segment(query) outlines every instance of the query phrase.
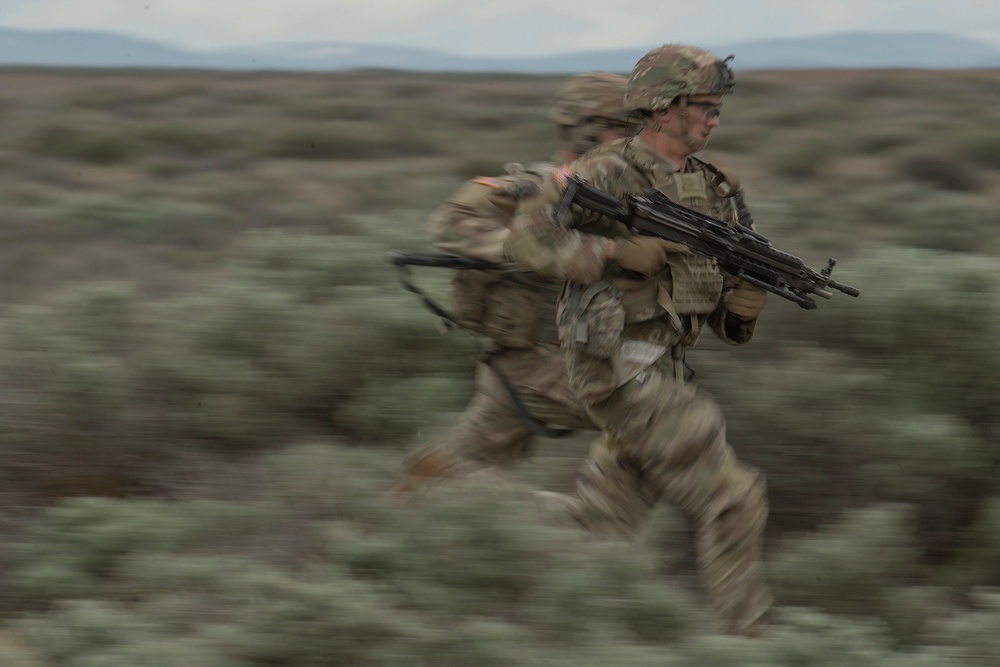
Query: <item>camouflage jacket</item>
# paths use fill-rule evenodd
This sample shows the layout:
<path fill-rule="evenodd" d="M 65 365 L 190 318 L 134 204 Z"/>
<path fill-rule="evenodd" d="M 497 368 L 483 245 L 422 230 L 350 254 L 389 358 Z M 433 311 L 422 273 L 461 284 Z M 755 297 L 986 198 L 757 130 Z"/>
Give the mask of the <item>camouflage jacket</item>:
<path fill-rule="evenodd" d="M 556 165 L 541 163 L 524 168 L 519 165 L 508 165 L 506 174 L 496 177 L 475 177 L 465 183 L 431 214 L 428 221 L 428 230 L 436 247 L 450 254 L 500 263 L 506 262 L 503 246 L 510 231 L 513 215 L 518 199 L 527 194 L 535 194 L 545 177 L 553 171 Z"/>
<path fill-rule="evenodd" d="M 621 294 L 630 338 L 684 350 L 695 343 L 704 325 L 708 325 L 728 344 L 742 344 L 750 341 L 756 321 L 746 322 L 728 314 L 725 308 L 726 294 L 733 288 L 730 280 L 717 269 L 713 260 L 692 254 L 671 253 L 665 268 L 651 278 L 637 277 L 608 259 L 610 239 L 629 237 L 633 233 L 622 224 L 574 205 L 557 225 L 552 222 L 552 210 L 561 196 L 566 176 L 574 172 L 592 185 L 620 198 L 654 187 L 681 204 L 733 224 L 738 220 L 733 188 L 720 187 L 720 180 L 726 180 L 726 172 L 698 159 L 690 157 L 681 169 L 639 137 L 617 141 L 594 149 L 569 166 L 558 169 L 544 183 L 540 194 L 520 206 L 504 250 L 508 258 L 540 274 L 588 287 L 605 280 Z"/>
<path fill-rule="evenodd" d="M 559 351 L 555 330 L 555 309 L 561 281 L 556 281 L 507 267 L 502 271 L 456 270 L 453 280 L 450 307 L 453 315 L 463 327 L 487 336 L 501 347 L 519 349 L 550 347 L 553 351 Z M 428 230 L 438 248 L 450 254 L 501 263 L 507 262 L 503 249 L 518 201 L 524 196 L 536 196 L 544 179 L 555 166 L 547 164 L 539 164 L 526 168 L 516 165 L 509 166 L 507 174 L 497 177 L 476 177 L 466 182 L 430 215 Z"/>

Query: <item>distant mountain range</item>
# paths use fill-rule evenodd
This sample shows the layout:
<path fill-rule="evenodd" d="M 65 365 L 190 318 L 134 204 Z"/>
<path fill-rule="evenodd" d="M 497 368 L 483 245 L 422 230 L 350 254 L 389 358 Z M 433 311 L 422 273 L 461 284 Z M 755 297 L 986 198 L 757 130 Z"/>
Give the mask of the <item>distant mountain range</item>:
<path fill-rule="evenodd" d="M 283 43 L 207 52 L 192 51 L 113 33 L 94 31 L 32 31 L 0 28 L 0 66 L 22 65 L 43 66 L 182 68 L 238 70 L 331 70 L 361 68 L 380 68 L 425 71 L 541 73 L 571 73 L 595 70 L 627 71 L 651 45 L 616 51 L 589 51 L 537 58 L 485 58 L 460 56 L 424 50 L 384 46 L 320 42 L 310 43 Z M 942 33 L 846 33 L 799 39 L 777 39 L 705 46 L 721 55 L 736 53 L 735 67 L 740 70 L 810 68 L 914 68 L 955 69 L 1000 67 L 1000 46 Z"/>

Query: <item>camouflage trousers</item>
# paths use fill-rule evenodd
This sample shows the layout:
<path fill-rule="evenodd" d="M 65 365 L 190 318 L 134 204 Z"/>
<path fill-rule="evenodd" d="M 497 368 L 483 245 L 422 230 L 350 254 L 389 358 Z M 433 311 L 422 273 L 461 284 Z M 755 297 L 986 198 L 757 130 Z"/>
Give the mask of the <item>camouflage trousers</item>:
<path fill-rule="evenodd" d="M 424 443 L 404 458 L 392 492 L 404 494 L 422 481 L 464 477 L 487 470 L 497 471 L 511 466 L 529 456 L 536 436 L 532 429 L 517 412 L 508 391 L 491 365 L 479 361 L 477 365 L 475 394 L 454 427 L 439 441 Z M 516 388 L 518 395 L 530 414 L 539 421 L 573 429 L 597 430 L 596 426 L 587 415 L 585 409 L 576 402 L 568 385 L 564 355 L 560 351 L 504 350 L 494 355 L 492 362 Z"/>
<path fill-rule="evenodd" d="M 569 356 L 570 383 L 583 398 L 591 416 L 602 428 L 604 437 L 596 442 L 579 479 L 576 493 L 565 500 L 563 505 L 575 520 L 598 534 L 617 537 L 634 535 L 661 497 L 678 506 L 696 527 L 696 552 L 700 574 L 712 602 L 733 634 L 758 635 L 763 629 L 771 598 L 764 578 L 762 563 L 763 533 L 769 508 L 764 477 L 757 469 L 738 461 L 726 438 L 724 419 L 716 402 L 705 393 L 679 379 L 669 354 L 620 387 L 611 361 L 581 354 Z"/>

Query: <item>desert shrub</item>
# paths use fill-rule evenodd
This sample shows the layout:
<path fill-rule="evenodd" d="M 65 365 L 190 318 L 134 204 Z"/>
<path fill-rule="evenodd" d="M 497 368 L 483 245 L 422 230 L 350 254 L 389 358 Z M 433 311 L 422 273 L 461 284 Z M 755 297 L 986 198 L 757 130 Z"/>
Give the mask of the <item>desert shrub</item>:
<path fill-rule="evenodd" d="M 810 666 L 857 665 L 867 667 L 883 667 L 895 656 L 890 639 L 882 626 L 876 623 L 840 617 L 809 609 L 788 609 L 780 613 L 781 624 L 773 629 L 766 640 L 757 641 L 715 636 L 697 636 L 676 646 L 657 663 L 640 662 L 635 664 L 665 664 L 671 667 L 723 667 L 736 664 L 748 667 Z"/>
<path fill-rule="evenodd" d="M 137 147 L 133 140 L 124 133 L 92 130 L 88 131 L 60 125 L 50 125 L 37 130 L 28 140 L 28 150 L 41 156 L 61 158 L 102 165 L 118 164 L 130 160 L 137 152 Z"/>
<path fill-rule="evenodd" d="M 965 548 L 956 560 L 955 566 L 946 571 L 947 582 L 965 586 L 977 585 L 986 586 L 1000 586 L 1000 537 L 1000 495 L 995 495 L 982 502 L 978 509 L 978 516 L 966 535 Z"/>
<path fill-rule="evenodd" d="M 10 667 L 37 667 L 38 663 L 38 659 L 34 652 L 22 646 L 19 639 L 12 639 L 12 635 L 8 632 L 3 639 L 3 645 L 0 645 L 0 663 Z"/>
<path fill-rule="evenodd" d="M 976 127 L 965 129 L 957 133 L 953 140 L 954 149 L 959 156 L 966 158 L 979 166 L 991 169 L 1000 169 L 1000 133 L 991 125 L 987 127 Z"/>
<path fill-rule="evenodd" d="M 420 376 L 413 378 L 394 378 L 387 373 L 373 382 L 368 383 L 347 400 L 332 407 L 337 428 L 368 441 L 403 440 L 421 437 L 421 426 L 428 424 L 427 416 L 439 412 L 462 407 L 467 401 L 470 394 L 470 384 L 451 377 Z"/>
<path fill-rule="evenodd" d="M 904 506 L 885 505 L 848 512 L 840 523 L 831 527 L 785 543 L 778 554 L 769 561 L 768 573 L 777 597 L 782 604 L 796 606 L 817 606 L 838 614 L 862 615 L 875 610 L 882 594 L 907 579 L 916 564 L 918 553 L 914 540 L 911 510 Z"/>
<path fill-rule="evenodd" d="M 375 285 L 384 286 L 386 291 L 398 292 L 395 271 L 387 260 L 385 246 L 362 235 L 340 235 L 336 236 L 271 232 L 254 232 L 242 235 L 229 265 L 232 273 L 246 279 L 286 291 L 307 303 L 329 302 L 351 288 Z"/>
<path fill-rule="evenodd" d="M 960 252 L 978 253 L 996 251 L 996 244 L 992 239 L 991 231 L 1000 220 L 1000 215 L 988 201 L 969 193 L 939 191 L 915 184 L 903 184 L 895 186 L 876 187 L 855 193 L 843 199 L 831 223 L 838 225 L 850 224 L 863 239 L 873 237 L 894 245 Z"/>
<path fill-rule="evenodd" d="M 667 650 L 651 651 L 648 646 L 606 644 L 593 647 L 589 652 L 589 659 L 565 664 L 599 665 L 611 663 L 639 667 L 658 665 L 673 667 L 725 667 L 731 665 L 746 667 L 822 667 L 846 665 L 858 665 L 868 667 L 929 667 L 936 664 L 957 667 L 962 663 L 948 660 L 918 662 L 914 654 L 894 650 L 893 642 L 883 625 L 867 620 L 841 617 L 810 609 L 786 609 L 779 614 L 779 622 L 764 640 L 750 640 L 714 635 L 695 635 L 669 646 Z"/>
<path fill-rule="evenodd" d="M 319 389 L 315 383 L 293 388 L 296 376 L 310 361 L 309 350 L 301 348 L 303 338 L 316 339 L 304 322 L 319 323 L 323 322 L 286 292 L 236 281 L 220 286 L 208 294 L 166 304 L 153 315 L 162 324 L 148 342 L 143 375 L 158 395 L 163 409 L 180 435 L 217 441 L 231 447 L 262 446 L 295 433 L 299 415 L 310 412 L 311 402 L 299 403 L 306 391 Z"/>
<path fill-rule="evenodd" d="M 313 521 L 349 518 L 365 522 L 377 518 L 378 497 L 388 462 L 363 451 L 329 444 L 297 446 L 250 461 L 218 463 L 209 474 L 234 485 L 227 493 L 233 501 L 194 499 L 181 501 L 84 498 L 68 500 L 49 509 L 27 529 L 20 544 L 5 549 L 19 566 L 19 576 L 3 583 L 33 604 L 54 601 L 62 597 L 98 596 L 105 586 L 121 586 L 130 578 L 155 576 L 160 567 L 155 561 L 177 556 L 225 556 L 231 553 L 292 567 L 319 548 L 325 526 L 309 524 Z M 192 573 L 206 571 L 206 562 L 193 558 L 187 566 Z M 211 478 L 209 488 L 215 493 L 227 485 Z M 120 587 L 115 594 L 125 594 Z"/>
<path fill-rule="evenodd" d="M 880 73 L 874 76 L 867 76 L 843 86 L 839 90 L 841 96 L 848 100 L 856 102 L 868 102 L 879 99 L 914 98 L 922 99 L 926 97 L 926 93 L 920 82 L 893 76 L 887 77 Z"/>
<path fill-rule="evenodd" d="M 182 512 L 173 511 L 171 506 L 160 501 L 142 500 L 124 502 L 108 499 L 85 498 L 65 503 L 50 510 L 43 521 L 28 530 L 23 542 L 13 549 L 17 560 L 24 564 L 13 586 L 18 593 L 35 602 L 72 598 L 98 597 L 106 586 L 114 586 L 135 553 L 184 550 L 252 534 L 253 530 L 247 521 L 262 521 L 269 516 L 265 505 L 239 506 L 200 501 L 187 504 Z"/>
<path fill-rule="evenodd" d="M 355 136 L 347 136 L 298 131 L 288 133 L 274 141 L 268 151 L 269 155 L 284 158 L 326 160 L 339 159 L 375 159 L 386 156 L 384 143 L 380 139 Z"/>
<path fill-rule="evenodd" d="M 664 646 L 679 638 L 697 613 L 688 594 L 654 578 L 650 556 L 621 544 L 589 542 L 577 533 L 540 525 L 535 504 L 516 490 L 440 489 L 413 508 L 375 511 L 373 468 L 343 449 L 313 447 L 262 459 L 261 472 L 278 471 L 241 502 L 73 500 L 41 517 L 18 551 L 21 594 L 46 605 L 16 626 L 30 647 L 53 664 L 115 664 L 171 643 L 177 655 L 235 665 L 296 664 L 409 664 L 462 665 L 474 658 L 488 664 L 552 664 L 553 653 L 585 655 L 597 636 Z M 270 500 L 249 502 L 254 494 L 269 494 Z"/>
<path fill-rule="evenodd" d="M 772 106 L 773 112 L 767 117 L 766 121 L 769 126 L 780 128 L 784 131 L 821 126 L 831 122 L 842 121 L 851 117 L 851 111 L 846 107 L 839 107 L 828 105 L 817 105 L 803 99 L 803 101 Z"/>
<path fill-rule="evenodd" d="M 139 604 L 129 609 L 114 601 L 69 601 L 59 604 L 46 621 L 26 622 L 22 626 L 42 653 L 55 664 L 98 664 L 125 665 L 136 658 L 143 664 L 158 664 L 165 656 L 153 657 L 162 644 L 178 644 L 166 656 L 195 658 L 197 664 L 222 660 L 221 664 L 261 666 L 278 662 L 301 664 L 384 664 L 377 657 L 408 634 L 405 622 L 387 614 L 378 592 L 354 585 L 334 572 L 315 573 L 310 577 L 295 576 L 239 561 L 209 564 L 208 577 L 175 572 L 179 567 L 167 568 L 165 574 L 174 586 L 214 584 L 213 589 L 193 598 L 202 604 L 163 610 L 163 600 L 155 600 L 151 609 Z"/>
<path fill-rule="evenodd" d="M 842 196 L 833 193 L 822 198 L 813 197 L 786 197 L 775 199 L 758 196 L 750 189 L 746 202 L 754 216 L 757 230 L 769 238 L 774 246 L 801 258 L 809 266 L 817 270 L 822 268 L 822 261 L 832 256 L 843 260 L 867 239 L 851 224 L 850 211 L 845 205 Z"/>
<path fill-rule="evenodd" d="M 428 97 L 440 91 L 440 88 L 429 82 L 422 82 L 417 81 L 413 82 L 398 83 L 391 86 L 388 92 L 392 96 L 399 99 L 408 100 Z"/>
<path fill-rule="evenodd" d="M 69 98 L 70 104 L 85 108 L 102 110 L 146 106 L 153 107 L 181 99 L 204 97 L 209 93 L 203 84 L 191 81 L 145 89 L 118 83 L 101 83 L 73 93 Z"/>
<path fill-rule="evenodd" d="M 950 616 L 961 603 L 959 595 L 949 588 L 929 585 L 905 585 L 891 588 L 882 592 L 877 607 L 872 609 L 886 625 L 894 640 L 903 646 L 917 646 L 925 641 L 932 624 Z"/>
<path fill-rule="evenodd" d="M 878 441 L 882 416 L 881 399 L 886 393 L 886 381 L 846 354 L 785 344 L 779 354 L 772 352 L 757 360 L 743 359 L 729 351 L 690 357 L 704 384 L 725 408 L 730 440 L 741 456 L 765 471 L 771 500 L 772 525 L 805 530 L 838 514 L 843 507 L 863 505 L 867 500 L 858 484 L 859 468 Z"/>
<path fill-rule="evenodd" d="M 439 144 L 415 134 L 384 135 L 380 133 L 369 136 L 354 134 L 332 134 L 318 130 L 313 132 L 296 131 L 287 133 L 274 140 L 265 150 L 267 156 L 271 157 L 312 160 L 376 160 L 389 158 L 440 154 L 443 150 Z"/>
<path fill-rule="evenodd" d="M 933 656 L 946 656 L 955 664 L 968 665 L 972 667 L 985 667 L 996 664 L 1000 657 L 1000 594 L 994 589 L 982 589 L 973 595 L 973 608 L 966 611 L 958 612 L 953 616 L 936 624 L 928 633 L 927 643 L 939 649 L 928 651 Z"/>
<path fill-rule="evenodd" d="M 751 128 L 732 128 L 726 127 L 721 131 L 711 137 L 710 151 L 719 151 L 725 153 L 734 153 L 738 154 L 751 153 L 761 148 L 763 143 L 763 137 L 758 130 Z"/>
<path fill-rule="evenodd" d="M 858 488 L 871 498 L 912 503 L 914 514 L 914 527 L 924 557 L 934 561 L 954 554 L 955 550 L 964 548 L 967 527 L 973 522 L 991 482 L 990 447 L 972 434 L 970 429 L 954 416 L 905 413 L 885 424 L 877 439 L 878 448 L 859 469 Z"/>
<path fill-rule="evenodd" d="M 362 437 L 387 428 L 386 435 L 412 433 L 414 425 L 433 410 L 453 408 L 459 397 L 455 390 L 440 391 L 451 383 L 448 379 L 435 382 L 425 374 L 471 373 L 469 361 L 455 355 L 455 341 L 442 336 L 415 300 L 404 294 L 385 294 L 386 290 L 354 290 L 335 304 L 313 305 L 299 295 L 248 281 L 233 281 L 211 293 L 166 305 L 156 318 L 163 323 L 149 347 L 147 375 L 177 426 L 190 435 L 220 440 L 233 446 L 262 445 L 286 439 L 302 429 L 320 428 Z M 395 386 L 409 378 L 409 389 L 435 387 L 432 392 L 409 395 Z"/>
<path fill-rule="evenodd" d="M 968 192 L 980 189 L 984 183 L 982 176 L 978 169 L 967 161 L 961 159 L 943 147 L 931 147 L 927 148 L 915 148 L 904 152 L 896 159 L 897 167 L 903 175 L 916 181 L 939 189 Z"/>
<path fill-rule="evenodd" d="M 830 144 L 823 142 L 808 142 L 793 149 L 781 152 L 771 157 L 770 164 L 780 177 L 798 180 L 807 180 L 817 177 L 822 170 L 837 153 L 835 149 Z"/>
<path fill-rule="evenodd" d="M 791 609 L 778 615 L 782 625 L 776 629 L 770 652 L 774 665 L 856 665 L 868 667 L 881 667 L 893 655 L 891 639 L 882 624 L 868 620 L 856 620 L 809 609 Z"/>
<path fill-rule="evenodd" d="M 167 658 L 226 665 L 309 664 L 463 664 L 595 665 L 616 655 L 616 665 L 747 665 L 858 664 L 862 665 L 963 664 L 955 661 L 917 662 L 952 645 L 961 655 L 989 647 L 982 631 L 993 617 L 984 602 L 979 611 L 949 618 L 950 607 L 926 608 L 940 632 L 910 654 L 894 650 L 889 629 L 879 621 L 780 607 L 768 640 L 749 641 L 706 634 L 707 620 L 691 594 L 656 575 L 651 552 L 635 545 L 591 541 L 575 531 L 543 525 L 536 504 L 515 487 L 491 489 L 460 484 L 423 495 L 411 506 L 389 509 L 376 500 L 381 486 L 378 460 L 369 453 L 332 446 L 314 446 L 262 457 L 258 470 L 232 469 L 243 497 L 239 502 L 80 500 L 52 509 L 37 521 L 17 552 L 15 571 L 19 594 L 35 602 L 35 610 L 13 625 L 27 650 L 51 664 L 175 664 Z M 905 578 L 911 553 L 894 509 L 878 507 L 826 535 L 794 542 L 776 560 L 778 593 L 821 603 L 870 600 L 894 589 L 887 580 Z M 835 581 L 813 583 L 817 571 Z M 919 598 L 944 605 L 932 595 Z"/>
<path fill-rule="evenodd" d="M 378 122 L 384 117 L 384 108 L 376 104 L 369 104 L 331 99 L 308 99 L 295 102 L 287 107 L 286 111 L 290 116 L 315 120 L 358 121 Z"/>
<path fill-rule="evenodd" d="M 190 157 L 200 157 L 224 150 L 231 150 L 238 145 L 234 137 L 214 132 L 205 131 L 178 124 L 160 124 L 141 127 L 133 132 L 133 136 L 148 149 L 159 154 L 174 154 Z"/>
<path fill-rule="evenodd" d="M 602 625 L 619 626 L 616 630 L 643 643 L 668 643 L 677 640 L 690 630 L 697 616 L 691 613 L 694 601 L 689 593 L 673 583 L 657 579 L 648 555 L 635 553 L 624 545 L 609 544 L 589 549 L 586 555 L 569 552 L 566 556 L 566 567 L 546 572 L 530 595 L 532 623 L 549 637 L 561 642 L 583 642 L 602 631 Z"/>
<path fill-rule="evenodd" d="M 312 202 L 311 201 L 276 201 L 255 210 L 256 225 L 271 230 L 288 231 L 303 234 L 313 234 L 318 241 L 322 235 L 324 241 L 331 237 L 363 237 L 366 233 L 354 223 L 349 216 L 325 206 Z M 253 230 L 249 230 L 237 242 L 242 245 L 246 236 L 253 235 Z"/>
<path fill-rule="evenodd" d="M 856 152 L 863 155 L 883 155 L 915 143 L 920 136 L 908 129 L 891 129 L 883 127 L 877 127 L 871 130 L 861 129 L 854 142 Z"/>
<path fill-rule="evenodd" d="M 807 528 L 819 521 L 829 521 L 839 508 L 878 502 L 906 502 L 912 507 L 913 527 L 921 564 L 936 570 L 936 583 L 992 582 L 996 576 L 980 525 L 990 498 L 996 494 L 997 459 L 990 446 L 998 429 L 995 411 L 991 406 L 998 389 L 995 356 L 988 348 L 996 337 L 997 303 L 988 286 L 995 283 L 996 260 L 968 255 L 885 249 L 845 263 L 841 279 L 861 287 L 863 296 L 856 301 L 837 298 L 808 314 L 786 304 L 770 304 L 757 330 L 757 341 L 745 350 L 715 354 L 694 352 L 688 357 L 727 413 L 730 437 L 740 455 L 766 472 L 772 501 L 772 529 Z M 839 351 L 830 357 L 820 353 L 817 345 Z"/>
<path fill-rule="evenodd" d="M 824 343 L 847 349 L 865 359 L 868 367 L 876 367 L 892 373 L 897 391 L 920 398 L 938 411 L 952 413 L 964 419 L 979 433 L 992 433 L 997 424 L 990 397 L 996 395 L 998 376 L 991 348 L 1000 319 L 1000 304 L 990 286 L 996 283 L 999 264 L 990 258 L 920 251 L 884 250 L 853 263 L 851 280 L 862 287 L 864 296 L 836 313 L 839 323 L 837 335 L 820 335 Z M 820 317 L 810 322 L 830 333 L 829 322 Z"/>
<path fill-rule="evenodd" d="M 79 290 L 42 307 L 10 309 L 0 321 L 0 396 L 6 425 L 0 440 L 11 463 L 4 469 L 8 482 L 43 497 L 134 492 L 162 481 L 161 461 L 207 446 L 233 451 L 279 446 L 304 433 L 340 433 L 368 441 L 409 440 L 439 412 L 460 408 L 468 394 L 476 345 L 469 336 L 441 336 L 433 316 L 392 282 L 379 245 L 355 239 L 312 241 L 307 237 L 279 240 L 263 237 L 251 242 L 215 285 L 197 295 L 148 304 L 132 288 L 110 287 Z M 369 285 L 345 285 L 354 281 L 369 281 Z"/>
<path fill-rule="evenodd" d="M 231 234 L 240 224 L 234 215 L 220 206 L 208 203 L 162 199 L 114 198 L 75 205 L 60 213 L 56 221 L 61 231 L 72 238 L 82 240 L 105 239 L 120 239 L 138 243 L 159 244 L 167 243 L 184 246 L 210 245 L 223 234 Z"/>
<path fill-rule="evenodd" d="M 495 115 L 475 115 L 477 116 L 465 117 L 462 121 L 463 125 L 469 129 L 478 133 L 494 132 L 509 129 L 516 126 L 516 122 L 508 118 Z"/>
<path fill-rule="evenodd" d="M 741 103 L 745 104 L 749 99 L 761 97 L 768 98 L 777 95 L 782 88 L 780 84 L 758 78 L 745 77 L 740 80 L 739 103 L 735 98 L 733 104 Z"/>
<path fill-rule="evenodd" d="M 688 595 L 667 582 L 658 582 L 648 553 L 623 544 L 578 542 L 580 535 L 538 526 L 539 509 L 520 497 L 529 489 L 511 485 L 511 494 L 490 485 L 463 483 L 420 497 L 420 507 L 386 517 L 385 530 L 372 531 L 353 524 L 338 523 L 328 526 L 326 551 L 333 559 L 350 567 L 355 576 L 391 587 L 405 597 L 407 607 L 449 613 L 507 615 L 529 623 L 550 638 L 569 641 L 584 640 L 588 629 L 595 630 L 604 622 L 627 622 L 627 629 L 653 641 L 669 641 L 689 619 L 691 612 L 682 610 Z"/>
<path fill-rule="evenodd" d="M 135 366 L 125 361 L 145 337 L 146 330 L 135 292 L 125 288 L 101 288 L 70 293 L 50 309 L 19 308 L 6 312 L 0 332 L 0 365 L 3 369 L 2 399 L 5 427 L 0 439 L 8 461 L 3 474 L 7 484 L 30 494 L 56 497 L 72 493 L 115 494 L 141 488 L 155 468 L 159 445 L 150 435 L 156 431 L 157 418 L 141 409 L 136 403 L 142 383 Z"/>

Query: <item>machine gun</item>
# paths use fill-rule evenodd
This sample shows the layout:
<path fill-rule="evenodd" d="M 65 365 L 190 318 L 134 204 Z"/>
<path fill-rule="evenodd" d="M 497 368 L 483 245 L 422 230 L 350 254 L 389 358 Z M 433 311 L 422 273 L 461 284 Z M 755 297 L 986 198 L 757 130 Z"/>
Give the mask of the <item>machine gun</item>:
<path fill-rule="evenodd" d="M 620 222 L 636 233 L 660 238 L 687 246 L 692 252 L 715 259 L 721 270 L 736 278 L 744 280 L 810 310 L 817 307 L 812 297 L 832 298 L 832 289 L 856 298 L 861 294 L 858 289 L 834 280 L 830 277 L 837 260 L 830 258 L 826 267 L 819 271 L 810 268 L 799 258 L 774 248 L 767 238 L 746 226 L 738 224 L 731 226 L 721 221 L 670 201 L 664 194 L 652 188 L 622 200 L 591 186 L 577 176 L 567 178 L 566 190 L 554 213 L 554 221 L 557 225 L 572 204 L 578 205 Z"/>

